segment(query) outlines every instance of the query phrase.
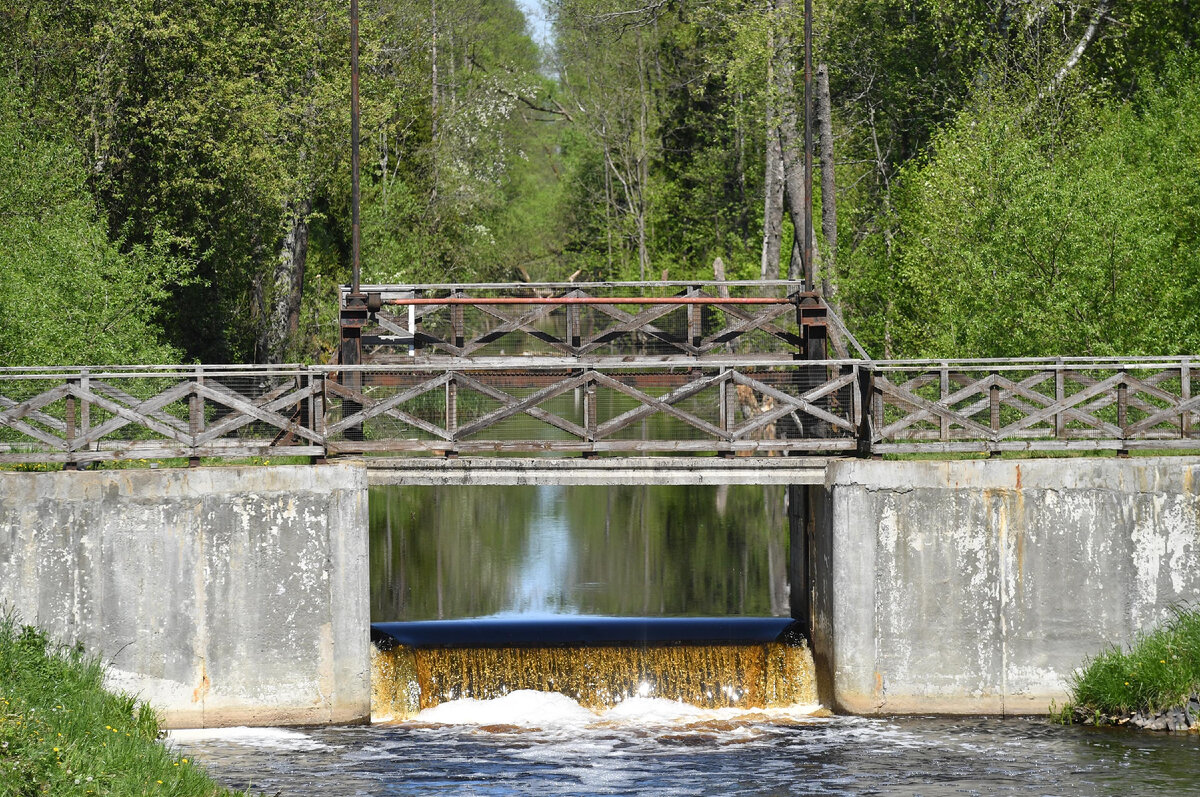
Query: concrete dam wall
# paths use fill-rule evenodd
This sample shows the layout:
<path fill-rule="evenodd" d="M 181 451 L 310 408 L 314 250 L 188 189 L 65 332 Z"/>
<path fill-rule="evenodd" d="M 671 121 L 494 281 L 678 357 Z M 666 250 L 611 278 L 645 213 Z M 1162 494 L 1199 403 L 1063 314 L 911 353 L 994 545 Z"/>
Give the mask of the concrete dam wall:
<path fill-rule="evenodd" d="M 793 488 L 793 543 L 809 555 L 793 557 L 792 590 L 811 596 L 811 638 L 819 697 L 829 707 L 852 713 L 1039 713 L 1065 697 L 1071 672 L 1108 644 L 1124 644 L 1168 615 L 1173 604 L 1200 598 L 1200 457 L 1120 459 L 1099 458 L 928 462 L 830 461 L 823 485 Z M 370 717 L 369 570 L 367 560 L 367 475 L 361 464 L 39 473 L 0 472 L 0 602 L 64 642 L 79 641 L 112 665 L 112 685 L 149 699 L 174 727 L 356 722 Z"/>
<path fill-rule="evenodd" d="M 854 713 L 1040 713 L 1065 697 L 1071 672 L 1108 645 L 1124 645 L 1166 617 L 1174 604 L 1200 598 L 1200 459 L 1192 457 L 1124 459 L 1093 458 L 927 462 L 837 461 L 829 465 L 825 487 L 808 488 L 806 514 L 813 607 L 813 645 L 822 699 L 836 709 Z"/>
<path fill-rule="evenodd" d="M 0 474 L 0 604 L 13 608 L 23 622 L 38 625 L 62 642 L 79 642 L 111 664 L 111 685 L 150 700 L 171 727 L 336 723 L 366 720 L 370 712 L 366 475 L 362 466 L 338 464 L 319 466 L 247 467 Z"/>

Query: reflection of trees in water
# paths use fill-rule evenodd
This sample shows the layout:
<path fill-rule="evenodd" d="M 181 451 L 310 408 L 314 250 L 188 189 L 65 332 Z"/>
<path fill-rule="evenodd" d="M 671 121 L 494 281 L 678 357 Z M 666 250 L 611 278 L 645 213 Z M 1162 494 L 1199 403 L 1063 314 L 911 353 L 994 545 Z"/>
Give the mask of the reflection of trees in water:
<path fill-rule="evenodd" d="M 371 543 L 372 615 L 373 620 L 406 620 L 485 615 L 513 607 L 512 596 L 528 592 L 521 576 L 545 579 L 531 562 L 530 555 L 546 556 L 558 595 L 546 595 L 542 608 L 572 607 L 582 613 L 618 615 L 668 615 L 787 614 L 786 522 L 782 487 L 739 486 L 731 487 L 566 487 L 553 489 L 553 506 L 539 504 L 537 487 L 371 488 Z M 557 543 L 531 537 L 531 524 L 540 514 L 566 523 L 565 539 Z"/>

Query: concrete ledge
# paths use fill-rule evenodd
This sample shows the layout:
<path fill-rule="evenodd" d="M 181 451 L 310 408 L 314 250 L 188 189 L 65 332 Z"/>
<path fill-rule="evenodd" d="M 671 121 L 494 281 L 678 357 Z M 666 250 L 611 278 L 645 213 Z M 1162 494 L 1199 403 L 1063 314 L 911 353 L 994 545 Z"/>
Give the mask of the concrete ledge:
<path fill-rule="evenodd" d="M 365 459 L 370 485 L 621 485 L 824 484 L 826 457 L 669 457 L 535 458 L 458 458 L 409 457 Z"/>
<path fill-rule="evenodd" d="M 1173 604 L 1200 599 L 1200 457 L 1121 459 L 1080 458 L 1013 461 L 892 462 L 838 461 L 830 463 L 826 488 L 810 489 L 814 601 L 814 655 L 827 674 L 824 697 L 841 710 L 861 714 L 912 713 L 1040 713 L 1066 696 L 1071 672 L 1109 645 L 1122 645 L 1167 617 Z"/>
<path fill-rule="evenodd" d="M 0 601 L 13 606 L 23 621 L 39 625 L 64 642 L 79 641 L 111 663 L 111 685 L 142 696 L 159 709 L 168 727 L 344 723 L 368 720 L 370 699 L 366 476 L 362 466 L 339 464 L 322 466 L 240 467 L 40 473 L 0 473 Z"/>

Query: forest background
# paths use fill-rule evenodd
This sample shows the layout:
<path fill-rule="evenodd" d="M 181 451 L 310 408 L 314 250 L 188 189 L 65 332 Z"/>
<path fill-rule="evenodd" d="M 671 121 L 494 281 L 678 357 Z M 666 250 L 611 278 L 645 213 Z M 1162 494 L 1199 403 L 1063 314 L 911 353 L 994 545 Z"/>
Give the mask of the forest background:
<path fill-rule="evenodd" d="M 820 286 L 874 357 L 1192 354 L 1200 352 L 1200 13 L 1188 0 L 813 0 L 819 162 L 814 184 Z M 337 286 L 349 279 L 349 3 L 326 0 L 0 0 L 0 365 L 141 362 L 325 362 L 336 342 Z M 729 279 L 797 274 L 793 224 L 802 203 L 802 2 L 789 0 L 547 0 L 550 36 L 538 44 L 514 0 L 362 0 L 363 282 L 711 278 L 718 257 Z"/>

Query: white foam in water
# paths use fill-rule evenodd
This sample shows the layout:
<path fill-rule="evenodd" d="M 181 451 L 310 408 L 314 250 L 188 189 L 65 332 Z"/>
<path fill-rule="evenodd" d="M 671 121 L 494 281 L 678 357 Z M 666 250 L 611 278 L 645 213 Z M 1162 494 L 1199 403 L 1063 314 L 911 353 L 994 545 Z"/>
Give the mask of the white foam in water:
<path fill-rule="evenodd" d="M 283 750 L 306 751 L 324 749 L 328 749 L 327 745 L 314 740 L 302 732 L 279 728 L 230 727 L 230 728 L 184 729 L 168 731 L 166 739 L 167 744 L 189 745 L 199 741 L 225 741 L 253 747 Z"/>
<path fill-rule="evenodd" d="M 570 698 L 559 693 L 542 692 L 531 690 L 518 690 L 499 698 L 487 700 L 468 698 L 445 702 L 419 713 L 414 721 L 426 723 L 462 725 L 511 725 L 537 727 L 552 725 L 586 724 L 596 719 L 596 715 Z"/>
<path fill-rule="evenodd" d="M 712 720 L 731 721 L 742 719 L 776 721 L 803 720 L 822 709 L 818 704 L 760 709 L 742 709 L 738 708 L 706 709 L 689 704 L 661 698 L 639 697 L 630 698 L 598 714 L 586 708 L 561 693 L 519 690 L 500 698 L 485 700 L 467 698 L 444 702 L 421 712 L 410 721 L 422 724 L 453 725 L 507 725 L 547 729 L 564 726 L 582 726 L 596 723 L 649 726 L 678 725 Z"/>

